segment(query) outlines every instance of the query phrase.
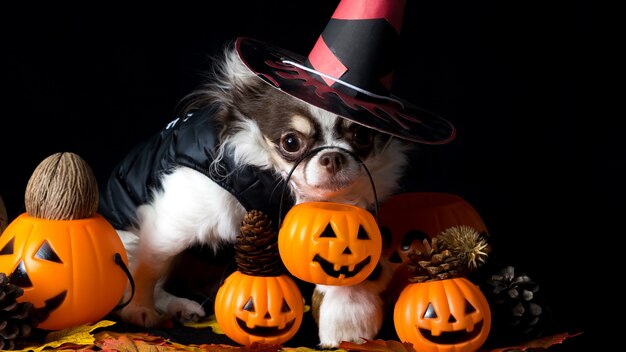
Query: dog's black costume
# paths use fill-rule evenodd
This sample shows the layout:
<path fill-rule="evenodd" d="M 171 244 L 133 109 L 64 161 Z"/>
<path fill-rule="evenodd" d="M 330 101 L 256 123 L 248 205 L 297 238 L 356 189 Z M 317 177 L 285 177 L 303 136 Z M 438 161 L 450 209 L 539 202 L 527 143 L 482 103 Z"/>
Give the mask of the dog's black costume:
<path fill-rule="evenodd" d="M 227 152 L 220 161 L 220 176 L 211 171 L 210 165 L 215 159 L 215 153 L 218 142 L 219 127 L 212 116 L 221 108 L 218 103 L 207 108 L 190 113 L 184 118 L 177 119 L 167 125 L 165 129 L 132 150 L 114 170 L 100 196 L 99 212 L 117 229 L 127 229 L 137 225 L 136 209 L 150 200 L 152 188 L 161 189 L 160 179 L 163 174 L 170 172 L 178 166 L 185 166 L 201 172 L 234 195 L 247 211 L 254 209 L 261 211 L 271 219 L 274 226 L 278 225 L 279 208 L 284 181 L 270 170 L 262 170 L 253 166 L 235 166 L 231 155 Z M 293 203 L 286 191 L 283 206 L 286 211 Z"/>

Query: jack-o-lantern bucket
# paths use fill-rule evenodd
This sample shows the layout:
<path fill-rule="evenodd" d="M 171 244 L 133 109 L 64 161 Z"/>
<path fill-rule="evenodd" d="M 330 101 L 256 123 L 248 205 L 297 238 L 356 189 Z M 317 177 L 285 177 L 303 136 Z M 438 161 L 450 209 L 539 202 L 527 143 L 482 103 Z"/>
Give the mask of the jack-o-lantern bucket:
<path fill-rule="evenodd" d="M 293 207 L 286 216 L 279 233 L 278 248 L 284 264 L 292 274 L 302 280 L 313 283 L 328 285 L 353 285 L 362 282 L 374 271 L 380 258 L 382 246 L 382 240 L 378 226 L 372 214 L 364 209 L 355 206 L 328 202 L 308 202 L 299 204 Z"/>
<path fill-rule="evenodd" d="M 488 245 L 484 236 L 470 226 L 462 225 L 447 229 L 432 239 L 423 241 L 424 250 L 409 253 L 410 269 L 412 277 L 408 284 L 404 287 L 396 301 L 393 314 L 395 329 L 401 340 L 411 342 L 416 350 L 428 352 L 476 352 L 488 338 L 491 326 L 491 313 L 489 303 L 478 286 L 469 280 L 465 276 L 486 262 Z"/>
<path fill-rule="evenodd" d="M 8 275 L 11 283 L 23 289 L 23 294 L 18 298 L 18 302 L 31 302 L 39 320 L 38 329 L 57 330 L 95 322 L 110 312 L 120 303 L 129 279 L 133 283 L 127 268 L 128 259 L 122 242 L 112 225 L 96 212 L 98 197 L 97 183 L 91 169 L 82 158 L 72 153 L 55 153 L 40 163 L 29 180 L 26 191 L 25 202 L 27 212 L 22 214 L 10 223 L 0 237 L 0 271 Z"/>
<path fill-rule="evenodd" d="M 488 302 L 479 287 L 464 277 L 446 279 L 409 284 L 403 289 L 395 305 L 394 312 L 394 322 L 397 334 L 402 341 L 412 343 L 416 350 L 427 352 L 473 352 L 478 350 L 488 338 L 491 325 L 491 314 Z"/>
<path fill-rule="evenodd" d="M 214 307 L 216 321 L 227 336 L 241 345 L 249 346 L 254 343 L 279 345 L 285 343 L 296 334 L 303 320 L 304 300 L 298 287 L 294 281 L 284 270 L 277 248 L 277 233 L 271 226 L 271 222 L 261 211 L 251 210 L 245 216 L 235 244 L 235 260 L 237 264 L 237 270 L 229 275 L 219 288 L 216 295 Z"/>
<path fill-rule="evenodd" d="M 65 220 L 52 220 L 37 218 L 24 213 L 11 222 L 0 238 L 0 272 L 10 273 L 10 282 L 22 288 L 25 292 L 17 301 L 24 302 L 31 302 L 36 309 L 44 310 L 48 317 L 37 325 L 42 329 L 57 330 L 95 322 L 105 316 L 120 302 L 127 283 L 127 276 L 116 261 L 115 254 L 119 255 L 121 260 L 127 262 L 126 254 L 122 243 L 111 224 L 98 214 L 85 219 Z"/>

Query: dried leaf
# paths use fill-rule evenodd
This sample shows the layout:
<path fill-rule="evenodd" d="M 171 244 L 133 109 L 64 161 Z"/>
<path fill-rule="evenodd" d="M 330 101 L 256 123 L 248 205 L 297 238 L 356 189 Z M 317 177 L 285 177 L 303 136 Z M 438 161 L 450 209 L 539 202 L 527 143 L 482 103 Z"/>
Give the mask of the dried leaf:
<path fill-rule="evenodd" d="M 247 347 L 239 346 L 235 346 L 223 344 L 203 344 L 199 345 L 189 345 L 195 349 L 189 351 L 208 352 L 251 352 Z M 187 347 L 178 344 L 173 344 L 174 346 L 178 346 Z"/>
<path fill-rule="evenodd" d="M 382 340 L 374 340 L 362 339 L 366 342 L 360 344 L 345 341 L 340 343 L 339 348 L 351 351 L 376 352 L 416 352 L 411 343 L 402 343 L 397 341 L 389 340 L 388 341 Z"/>
<path fill-rule="evenodd" d="M 298 347 L 294 348 L 290 347 L 284 347 L 283 346 L 282 351 L 297 352 L 343 352 L 347 352 L 347 350 L 342 349 L 322 350 L 318 350 L 306 347 Z"/>
<path fill-rule="evenodd" d="M 582 332 L 572 334 L 568 333 L 564 333 L 553 335 L 547 336 L 537 339 L 529 341 L 520 346 L 512 346 L 494 349 L 488 352 L 496 352 L 519 351 L 528 351 L 534 349 L 547 349 L 553 345 L 560 344 L 567 339 L 573 337 L 580 335 Z"/>
<path fill-rule="evenodd" d="M 193 351 L 191 352 L 201 351 L 198 347 L 186 346 L 170 342 L 169 340 L 159 336 L 152 335 L 145 333 L 121 333 L 105 331 L 96 335 L 97 340 L 96 344 L 100 349 L 108 351 L 147 352 L 185 351 Z"/>
<path fill-rule="evenodd" d="M 102 320 L 93 325 L 82 325 L 77 327 L 51 332 L 47 335 L 44 344 L 37 346 L 33 346 L 26 348 L 20 351 L 31 351 L 38 352 L 48 348 L 52 348 L 56 349 L 63 345 L 74 350 L 78 349 L 81 347 L 90 346 L 94 345 L 95 337 L 90 333 L 94 330 L 98 328 L 110 326 L 115 324 L 115 322 L 106 320 Z"/>

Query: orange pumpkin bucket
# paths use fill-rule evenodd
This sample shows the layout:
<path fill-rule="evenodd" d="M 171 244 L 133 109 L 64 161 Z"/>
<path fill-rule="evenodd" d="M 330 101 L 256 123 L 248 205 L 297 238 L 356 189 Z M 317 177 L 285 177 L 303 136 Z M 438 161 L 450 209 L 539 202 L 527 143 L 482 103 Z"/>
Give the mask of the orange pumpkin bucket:
<path fill-rule="evenodd" d="M 50 330 L 58 330 L 96 322 L 115 309 L 122 300 L 128 279 L 134 292 L 134 283 L 127 267 L 128 259 L 122 242 L 112 225 L 96 212 L 98 197 L 97 183 L 91 169 L 83 159 L 72 153 L 56 153 L 43 160 L 36 168 L 28 183 L 25 198 L 26 211 L 10 223 L 0 237 L 0 271 L 7 274 L 11 283 L 23 289 L 23 294 L 18 298 L 18 302 L 31 302 L 39 319 L 38 328 Z"/>
<path fill-rule="evenodd" d="M 266 215 L 256 210 L 251 210 L 245 215 L 235 246 L 235 259 L 237 263 L 237 270 L 229 275 L 219 288 L 215 300 L 214 308 L 216 321 L 227 336 L 241 345 L 249 346 L 254 343 L 279 345 L 285 343 L 297 333 L 303 320 L 304 300 L 298 287 L 291 277 L 285 272 L 278 254 L 276 239 L 277 235 Z"/>

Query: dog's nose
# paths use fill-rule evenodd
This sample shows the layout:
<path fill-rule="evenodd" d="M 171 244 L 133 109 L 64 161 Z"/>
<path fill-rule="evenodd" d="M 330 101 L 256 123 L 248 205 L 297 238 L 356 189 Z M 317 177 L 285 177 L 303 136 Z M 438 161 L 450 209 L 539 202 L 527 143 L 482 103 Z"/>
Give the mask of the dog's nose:
<path fill-rule="evenodd" d="M 339 171 L 344 163 L 346 162 L 346 157 L 342 153 L 336 152 L 328 152 L 319 157 L 319 163 L 328 170 L 328 172 L 333 174 Z"/>

